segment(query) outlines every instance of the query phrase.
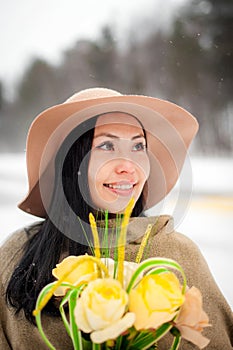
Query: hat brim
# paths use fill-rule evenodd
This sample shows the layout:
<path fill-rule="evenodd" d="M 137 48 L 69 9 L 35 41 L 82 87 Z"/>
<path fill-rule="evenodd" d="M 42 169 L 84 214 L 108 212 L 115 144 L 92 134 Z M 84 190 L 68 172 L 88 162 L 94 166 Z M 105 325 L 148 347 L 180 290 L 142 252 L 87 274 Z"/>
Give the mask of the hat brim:
<path fill-rule="evenodd" d="M 18 206 L 22 210 L 38 217 L 46 217 L 46 208 L 48 204 L 45 205 L 42 192 L 46 193 L 47 201 L 49 203 L 52 193 L 54 181 L 54 161 L 57 151 L 68 134 L 77 126 L 84 121 L 92 117 L 103 113 L 117 111 L 132 114 L 140 120 L 147 134 L 148 150 L 151 166 L 151 170 L 147 185 L 148 190 L 145 209 L 151 208 L 165 197 L 174 186 L 177 181 L 187 154 L 187 150 L 196 134 L 198 129 L 198 122 L 189 112 L 177 105 L 168 101 L 146 96 L 128 95 L 118 95 L 66 103 L 52 107 L 44 111 L 35 119 L 30 128 L 28 134 L 26 151 L 27 155 L 27 166 L 29 190 L 27 196 Z M 43 188 L 41 192 L 40 183 L 43 177 Z"/>

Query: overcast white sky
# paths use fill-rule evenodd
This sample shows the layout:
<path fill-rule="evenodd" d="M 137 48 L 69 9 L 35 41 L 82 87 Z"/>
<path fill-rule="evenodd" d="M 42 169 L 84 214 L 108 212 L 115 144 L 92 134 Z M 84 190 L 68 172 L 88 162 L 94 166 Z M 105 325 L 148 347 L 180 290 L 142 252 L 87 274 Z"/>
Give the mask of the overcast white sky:
<path fill-rule="evenodd" d="M 122 40 L 123 31 L 134 21 L 139 23 L 144 17 L 149 15 L 153 10 L 155 23 L 159 26 L 161 21 L 168 20 L 178 5 L 184 4 L 185 0 L 73 0 L 0 0 L 0 46 L 1 50 L 0 61 L 0 79 L 8 89 L 22 74 L 26 66 L 33 57 L 40 57 L 54 63 L 59 62 L 62 52 L 66 49 L 70 48 L 80 38 L 96 38 L 100 29 L 104 24 L 110 23 L 116 30 L 118 40 Z"/>

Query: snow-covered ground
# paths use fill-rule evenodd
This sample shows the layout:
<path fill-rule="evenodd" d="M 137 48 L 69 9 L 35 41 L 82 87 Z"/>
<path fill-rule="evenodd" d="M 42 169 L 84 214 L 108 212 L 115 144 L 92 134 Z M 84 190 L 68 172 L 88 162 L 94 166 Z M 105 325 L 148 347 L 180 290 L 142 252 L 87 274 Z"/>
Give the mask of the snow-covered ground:
<path fill-rule="evenodd" d="M 195 241 L 201 250 L 206 259 L 213 274 L 219 286 L 232 308 L 233 308 L 233 287 L 232 283 L 233 249 L 233 159 L 201 158 L 191 158 L 192 169 L 191 169 L 189 160 L 182 173 L 181 180 L 162 205 L 161 204 L 151 210 L 151 214 L 158 214 L 164 213 L 174 215 L 177 230 L 185 234 Z M 26 177 L 26 171 L 24 155 L 20 154 L 0 154 L 0 244 L 15 230 L 32 222 L 38 219 L 19 210 L 16 205 L 24 196 L 27 192 Z M 192 187 L 192 197 L 190 202 L 188 201 L 190 184 Z"/>

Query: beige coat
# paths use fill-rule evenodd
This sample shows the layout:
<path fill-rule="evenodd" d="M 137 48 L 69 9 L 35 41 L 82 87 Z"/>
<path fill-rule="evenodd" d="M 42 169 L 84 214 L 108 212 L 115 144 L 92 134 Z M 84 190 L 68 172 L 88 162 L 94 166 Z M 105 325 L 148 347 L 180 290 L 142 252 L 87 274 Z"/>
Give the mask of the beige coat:
<path fill-rule="evenodd" d="M 149 242 L 148 247 L 147 256 L 158 256 L 171 258 L 176 260 L 183 268 L 187 277 L 187 282 L 190 287 L 194 285 L 202 291 L 204 308 L 209 317 L 212 327 L 205 329 L 204 333 L 210 340 L 210 344 L 204 349 L 209 350 L 228 350 L 233 349 L 233 318 L 232 311 L 221 293 L 214 280 L 204 259 L 196 245 L 188 238 L 181 234 L 174 231 L 172 218 L 167 216 L 161 216 L 158 221 L 155 217 L 147 218 L 133 218 L 129 227 L 128 234 L 132 243 L 127 246 L 127 259 L 134 260 L 141 240 L 140 236 L 144 233 L 148 223 L 153 223 L 152 235 Z M 14 315 L 14 311 L 7 308 L 4 297 L 5 288 L 14 268 L 17 264 L 22 252 L 22 247 L 27 239 L 26 234 L 24 230 L 19 230 L 10 237 L 0 249 L 0 350 L 44 350 L 48 348 L 44 344 L 36 327 L 29 323 L 25 318 L 22 311 L 18 316 Z M 60 319 L 48 316 L 44 316 L 42 320 L 46 333 L 57 350 L 71 350 L 72 346 L 70 340 Z M 169 335 L 166 339 L 159 342 L 159 350 L 168 350 L 171 345 L 171 339 Z M 184 350 L 198 349 L 193 345 L 183 339 L 179 349 Z"/>

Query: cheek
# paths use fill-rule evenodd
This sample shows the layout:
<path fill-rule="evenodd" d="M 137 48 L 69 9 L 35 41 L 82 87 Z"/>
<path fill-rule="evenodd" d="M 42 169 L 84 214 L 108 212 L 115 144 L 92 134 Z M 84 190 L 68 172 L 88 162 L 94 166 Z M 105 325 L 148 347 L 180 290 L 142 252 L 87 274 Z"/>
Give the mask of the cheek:
<path fill-rule="evenodd" d="M 98 188 L 99 189 L 102 185 L 103 187 L 103 183 L 107 182 L 103 180 L 107 179 L 106 178 L 105 175 L 106 175 L 106 171 L 104 171 L 104 168 L 100 168 L 94 175 L 93 173 L 93 177 L 92 179 L 93 183 L 95 183 L 96 188 Z"/>
<path fill-rule="evenodd" d="M 146 155 L 137 161 L 138 169 L 142 181 L 146 182 L 149 176 L 150 172 L 150 163 L 149 159 L 147 155 Z"/>
<path fill-rule="evenodd" d="M 106 178 L 109 173 L 110 173 L 111 169 L 111 165 L 106 160 L 100 159 L 96 156 L 92 155 L 90 159 L 88 170 L 88 183 L 90 190 L 91 194 L 93 194 L 93 191 L 99 191 L 101 186 L 105 183 Z"/>

